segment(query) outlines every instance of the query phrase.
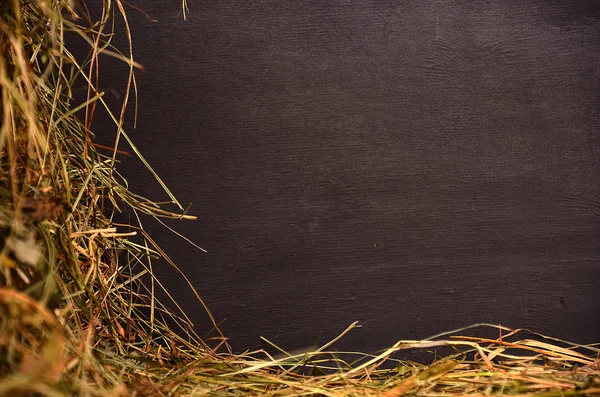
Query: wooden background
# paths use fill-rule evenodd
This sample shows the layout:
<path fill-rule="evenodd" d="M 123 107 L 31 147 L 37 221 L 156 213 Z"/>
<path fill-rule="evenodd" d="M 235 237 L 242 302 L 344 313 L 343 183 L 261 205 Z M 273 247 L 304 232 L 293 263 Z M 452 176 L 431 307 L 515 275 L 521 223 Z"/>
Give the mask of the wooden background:
<path fill-rule="evenodd" d="M 260 334 L 289 349 L 311 345 L 321 331 L 323 343 L 357 319 L 363 326 L 340 341 L 339 348 L 373 351 L 403 338 L 423 338 L 435 333 L 481 321 L 531 329 L 580 342 L 597 342 L 600 331 L 600 4 L 596 0 L 450 1 L 290 1 L 189 1 L 189 21 L 182 22 L 179 1 L 159 2 L 140 0 L 133 2 L 159 21 L 154 23 L 130 9 L 135 55 L 146 70 L 137 74 L 140 102 L 138 125 L 131 135 L 158 173 L 199 221 L 168 223 L 209 251 L 203 254 L 153 221 L 145 220 L 147 227 L 194 283 L 222 325 L 236 351 L 261 346 Z M 204 332 L 207 318 L 182 280 L 162 261 L 157 267 L 163 281 Z M 139 164 L 124 159 L 123 170 L 135 190 L 158 200 L 166 197 Z M 124 93 L 124 66 L 104 58 L 105 88 L 111 98 Z M 101 139 L 110 140 L 115 131 L 102 116 L 95 124 Z"/>

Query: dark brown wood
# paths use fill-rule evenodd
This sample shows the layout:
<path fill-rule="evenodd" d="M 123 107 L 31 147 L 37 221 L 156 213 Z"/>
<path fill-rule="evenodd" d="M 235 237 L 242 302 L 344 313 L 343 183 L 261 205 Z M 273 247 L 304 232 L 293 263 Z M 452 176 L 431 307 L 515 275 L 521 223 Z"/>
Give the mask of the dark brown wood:
<path fill-rule="evenodd" d="M 228 318 L 223 328 L 236 350 L 260 346 L 259 334 L 289 349 L 310 345 L 322 331 L 322 341 L 335 335 L 356 319 L 364 325 L 339 343 L 341 348 L 376 350 L 403 338 L 417 338 L 480 321 L 523 327 L 582 342 L 597 341 L 600 334 L 600 106 L 600 9 L 596 0 L 564 1 L 189 1 L 190 21 L 181 21 L 178 2 L 136 2 L 160 22 L 151 23 L 140 14 L 130 13 L 137 60 L 147 68 L 138 75 L 140 111 L 134 140 L 182 202 L 191 202 L 197 223 L 168 223 L 209 251 L 205 255 L 156 224 L 149 227 L 202 294 L 218 319 Z M 162 278 L 195 320 L 205 326 L 205 315 L 180 278 L 163 263 Z M 140 192 L 161 199 L 160 187 L 147 175 L 137 175 L 126 160 L 124 172 Z M 113 87 L 121 93 L 125 86 L 116 78 Z"/>

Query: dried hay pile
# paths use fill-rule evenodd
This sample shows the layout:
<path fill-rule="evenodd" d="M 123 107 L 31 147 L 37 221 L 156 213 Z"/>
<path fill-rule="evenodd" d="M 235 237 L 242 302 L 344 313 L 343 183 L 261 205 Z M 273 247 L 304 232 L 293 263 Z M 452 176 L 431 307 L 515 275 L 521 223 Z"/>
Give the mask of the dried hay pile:
<path fill-rule="evenodd" d="M 215 325 L 215 338 L 201 339 L 183 312 L 174 312 L 154 297 L 161 284 L 153 275 L 153 262 L 158 256 L 178 270 L 140 225 L 117 225 L 112 219 L 116 211 L 127 209 L 139 220 L 139 215 L 191 219 L 171 194 L 175 212 L 130 191 L 118 171 L 117 153 L 120 145 L 144 160 L 123 128 L 124 114 L 135 91 L 134 62 L 130 48 L 124 53 L 112 46 L 114 20 L 121 19 L 128 27 L 124 0 L 98 0 L 104 8 L 100 20 L 92 20 L 84 4 L 66 0 L 5 0 L 0 3 L 0 86 L 1 92 L 0 181 L 0 395 L 55 396 L 80 395 L 84 396 L 275 395 L 380 395 L 384 396 L 517 395 L 544 396 L 600 395 L 599 347 L 578 345 L 538 335 L 523 339 L 523 333 L 496 326 L 497 339 L 457 336 L 455 332 L 420 341 L 402 341 L 377 355 L 332 352 L 333 341 L 301 355 L 283 354 L 276 360 L 263 351 L 234 355 Z M 98 62 L 105 56 L 116 57 L 129 66 L 128 90 L 118 113 L 108 107 L 99 88 Z M 112 149 L 98 144 L 91 128 L 95 111 L 108 112 L 118 132 Z M 392 358 L 403 349 L 433 350 L 444 347 L 448 354 L 423 364 Z M 82 59 L 76 59 L 64 40 L 75 35 L 87 40 L 90 52 Z M 85 100 L 77 102 L 75 92 L 84 86 Z"/>

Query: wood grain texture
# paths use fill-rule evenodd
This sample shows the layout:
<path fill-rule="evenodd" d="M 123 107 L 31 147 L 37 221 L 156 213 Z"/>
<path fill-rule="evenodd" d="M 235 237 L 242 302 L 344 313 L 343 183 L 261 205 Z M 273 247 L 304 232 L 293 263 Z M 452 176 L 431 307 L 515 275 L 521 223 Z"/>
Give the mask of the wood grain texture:
<path fill-rule="evenodd" d="M 137 58 L 147 69 L 138 75 L 141 101 L 136 143 L 179 198 L 193 203 L 192 212 L 200 217 L 198 223 L 175 223 L 177 229 L 210 251 L 203 255 L 157 226 L 149 226 L 204 297 L 218 319 L 228 318 L 223 328 L 237 350 L 260 346 L 259 334 L 291 349 L 311 344 L 321 331 L 323 339 L 333 336 L 357 319 L 364 325 L 341 342 L 340 348 L 375 350 L 403 338 L 420 338 L 448 329 L 482 321 L 529 328 L 582 342 L 597 341 L 600 330 L 600 101 L 600 10 L 596 1 L 337 1 L 190 1 L 190 22 L 177 18 L 178 6 L 144 0 L 136 3 L 160 21 L 152 25 L 140 15 L 132 15 Z M 166 266 L 159 272 L 197 322 L 206 324 L 201 308 Z M 124 172 L 141 192 L 160 197 L 159 186 L 125 166 Z M 113 87 L 123 89 L 117 78 Z"/>

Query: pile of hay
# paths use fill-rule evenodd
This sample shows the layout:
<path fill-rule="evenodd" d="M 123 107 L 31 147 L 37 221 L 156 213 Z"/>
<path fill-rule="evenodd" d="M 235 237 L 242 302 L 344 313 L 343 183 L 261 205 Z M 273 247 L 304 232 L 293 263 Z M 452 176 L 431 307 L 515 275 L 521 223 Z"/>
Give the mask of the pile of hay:
<path fill-rule="evenodd" d="M 111 45 L 114 20 L 127 21 L 124 0 L 96 0 L 104 7 L 100 20 L 92 20 L 83 2 L 64 0 L 7 0 L 0 2 L 0 87 L 1 91 L 0 182 L 0 395 L 71 396 L 288 395 L 372 395 L 395 396 L 406 394 L 429 396 L 464 395 L 520 395 L 543 396 L 600 395 L 599 347 L 574 344 L 530 333 L 526 340 L 522 332 L 495 326 L 498 337 L 490 339 L 460 336 L 454 332 L 421 341 L 401 341 L 379 354 L 333 353 L 333 341 L 304 354 L 292 355 L 283 352 L 276 360 L 262 350 L 234 356 L 215 324 L 215 338 L 201 340 L 183 311 L 174 312 L 154 296 L 161 283 L 152 274 L 152 261 L 159 257 L 179 271 L 140 225 L 116 225 L 113 219 L 115 211 L 128 210 L 134 215 L 191 219 L 171 194 L 175 212 L 131 192 L 118 172 L 117 155 L 122 147 L 144 160 L 122 127 L 126 110 L 135 87 L 134 70 L 137 66 L 129 48 L 123 52 Z M 128 91 L 118 112 L 108 107 L 98 87 L 100 58 L 114 56 L 129 66 Z M 108 112 L 118 132 L 112 149 L 97 144 L 91 126 L 96 111 Z M 424 363 L 397 360 L 393 355 L 404 349 L 434 350 L 446 347 L 447 354 Z M 75 58 L 64 38 L 77 35 L 86 40 L 91 51 L 82 59 Z M 74 92 L 84 86 L 85 100 L 76 102 Z"/>

